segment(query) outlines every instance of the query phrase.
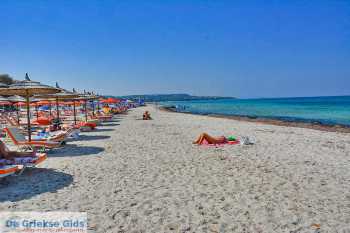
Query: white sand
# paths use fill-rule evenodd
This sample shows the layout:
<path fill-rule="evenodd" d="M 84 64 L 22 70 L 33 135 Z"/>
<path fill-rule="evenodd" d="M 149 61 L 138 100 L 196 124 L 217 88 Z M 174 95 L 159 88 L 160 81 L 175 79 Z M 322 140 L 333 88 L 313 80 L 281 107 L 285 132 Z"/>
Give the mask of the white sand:
<path fill-rule="evenodd" d="M 150 121 L 139 120 L 145 108 L 134 109 L 127 115 L 118 116 L 119 120 L 103 127 L 97 132 L 84 133 L 83 139 L 90 139 L 68 143 L 72 145 L 49 155 L 48 161 L 42 167 L 25 172 L 21 177 L 12 177 L 0 185 L 0 210 L 37 211 L 61 210 L 66 211 L 88 211 L 90 232 L 232 232 L 318 232 L 314 224 L 321 224 L 320 232 L 350 232 L 350 134 L 324 132 L 308 129 L 284 127 L 159 111 L 150 106 L 150 110 L 154 120 Z M 258 144 L 251 146 L 228 145 L 223 147 L 199 147 L 190 143 L 202 132 L 207 132 L 214 135 L 254 136 Z"/>

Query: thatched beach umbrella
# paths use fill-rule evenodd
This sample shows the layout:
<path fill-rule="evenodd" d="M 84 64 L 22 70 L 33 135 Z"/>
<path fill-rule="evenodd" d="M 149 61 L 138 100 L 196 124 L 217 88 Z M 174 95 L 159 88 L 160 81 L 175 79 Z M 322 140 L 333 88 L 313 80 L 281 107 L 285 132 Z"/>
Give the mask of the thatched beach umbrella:
<path fill-rule="evenodd" d="M 42 84 L 39 82 L 34 81 L 30 80 L 30 79 L 27 73 L 26 72 L 25 79 L 25 80 L 17 82 L 11 85 L 7 88 L 0 88 L 0 94 L 9 96 L 10 95 L 19 95 L 25 97 L 26 101 L 27 113 L 27 120 L 28 140 L 31 141 L 31 134 L 30 113 L 30 97 L 36 94 L 52 94 L 61 91 L 56 88 L 46 85 Z"/>
<path fill-rule="evenodd" d="M 14 103 L 19 102 L 25 102 L 25 98 L 22 97 L 18 95 L 15 95 L 7 97 L 8 100 Z"/>
<path fill-rule="evenodd" d="M 96 94 L 93 93 L 95 92 L 88 92 L 84 94 L 88 97 L 86 98 L 91 101 L 92 105 L 92 115 L 95 116 L 95 101 L 97 101 L 97 106 L 99 111 L 99 104 L 98 102 L 100 97 Z"/>
<path fill-rule="evenodd" d="M 75 126 L 77 121 L 76 116 L 76 99 L 77 98 L 73 99 L 73 108 L 74 120 L 74 124 Z M 79 95 L 74 88 L 73 89 L 73 93 L 78 94 Z"/>
<path fill-rule="evenodd" d="M 64 89 L 59 86 L 57 82 L 56 83 L 56 88 L 61 91 L 59 93 L 43 95 L 38 95 L 35 97 L 50 100 L 55 100 L 56 102 L 57 119 L 60 120 L 59 111 L 59 101 L 64 100 L 75 100 L 73 99 L 78 98 L 81 96 L 77 93 L 71 92 Z M 76 121 L 75 119 L 75 123 L 76 125 Z M 74 118 L 76 118 L 75 116 Z"/>
<path fill-rule="evenodd" d="M 0 96 L 0 104 L 3 108 L 4 112 L 5 110 L 5 106 L 8 105 L 6 106 L 11 105 L 13 104 L 9 101 L 8 100 L 6 97 Z"/>
<path fill-rule="evenodd" d="M 8 100 L 9 99 L 3 96 L 0 96 L 0 102 L 7 102 L 12 103 Z"/>
<path fill-rule="evenodd" d="M 95 100 L 99 98 L 99 97 L 95 95 L 92 93 L 86 92 L 84 89 L 84 93 L 85 94 L 81 95 L 80 100 L 83 100 L 84 102 L 85 119 L 86 123 L 88 121 L 87 106 L 87 101 L 91 100 Z"/>
<path fill-rule="evenodd" d="M 38 121 L 39 115 L 37 102 L 40 100 L 33 98 L 28 99 L 30 100 L 30 107 L 34 107 L 36 118 Z"/>
<path fill-rule="evenodd" d="M 19 108 L 21 105 L 17 103 L 23 103 L 25 102 L 25 98 L 22 97 L 18 95 L 13 95 L 15 96 L 9 96 L 8 99 L 11 103 L 12 101 L 14 108 L 15 106 L 17 119 L 18 124 L 20 124 L 19 109 Z"/>

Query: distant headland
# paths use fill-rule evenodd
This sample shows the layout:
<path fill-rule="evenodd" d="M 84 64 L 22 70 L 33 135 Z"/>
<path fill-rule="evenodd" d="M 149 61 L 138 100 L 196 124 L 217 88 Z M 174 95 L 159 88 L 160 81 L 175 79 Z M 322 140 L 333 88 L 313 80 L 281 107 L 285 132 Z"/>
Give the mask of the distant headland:
<path fill-rule="evenodd" d="M 153 102 L 172 101 L 179 101 L 198 100 L 208 100 L 227 99 L 235 99 L 235 97 L 212 96 L 196 96 L 188 94 L 145 94 L 141 95 L 137 95 L 119 96 L 118 97 L 127 99 L 136 100 L 136 101 L 140 99 L 146 102 Z"/>

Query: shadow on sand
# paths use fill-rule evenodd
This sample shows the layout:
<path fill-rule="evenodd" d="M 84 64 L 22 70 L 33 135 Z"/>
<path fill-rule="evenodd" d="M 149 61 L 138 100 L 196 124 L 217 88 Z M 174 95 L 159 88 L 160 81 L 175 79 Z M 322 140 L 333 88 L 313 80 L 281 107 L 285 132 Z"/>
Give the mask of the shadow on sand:
<path fill-rule="evenodd" d="M 101 140 L 108 139 L 112 136 L 102 135 L 80 135 L 79 138 L 73 140 L 76 141 L 84 141 L 97 140 Z"/>
<path fill-rule="evenodd" d="M 101 124 L 105 123 L 118 122 L 119 122 L 123 119 L 121 118 L 113 118 L 113 119 L 106 122 L 104 122 Z"/>
<path fill-rule="evenodd" d="M 27 168 L 21 176 L 16 176 L 8 177 L 0 181 L 0 202 L 11 201 L 19 201 L 31 198 L 37 195 L 49 192 L 54 192 L 65 187 L 70 185 L 73 181 L 73 177 L 69 174 L 53 170 L 54 169 L 38 168 L 31 169 Z"/>
<path fill-rule="evenodd" d="M 113 117 L 113 120 L 117 119 L 118 120 L 124 119 L 128 114 L 125 114 L 121 113 L 116 115 Z"/>
<path fill-rule="evenodd" d="M 103 123 L 102 126 L 118 126 L 121 124 L 115 123 Z"/>
<path fill-rule="evenodd" d="M 89 146 L 78 146 L 74 144 L 66 144 L 65 146 L 51 151 L 48 154 L 49 157 L 66 157 L 79 156 L 83 156 L 97 154 L 104 151 L 105 150 L 103 147 Z"/>
<path fill-rule="evenodd" d="M 108 132 L 116 130 L 114 129 L 107 128 L 107 129 L 100 128 L 98 128 L 92 131 L 93 132 Z"/>

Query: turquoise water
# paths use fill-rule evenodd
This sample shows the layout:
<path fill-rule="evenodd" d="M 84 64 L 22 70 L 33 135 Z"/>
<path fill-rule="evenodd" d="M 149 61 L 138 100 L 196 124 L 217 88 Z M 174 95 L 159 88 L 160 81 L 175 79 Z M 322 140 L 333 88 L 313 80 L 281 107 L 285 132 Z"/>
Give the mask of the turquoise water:
<path fill-rule="evenodd" d="M 177 106 L 177 110 L 181 112 L 189 112 L 199 114 L 216 114 L 236 116 L 245 116 L 253 118 L 266 118 L 277 119 L 287 121 L 296 121 L 320 123 L 327 125 L 334 125 L 336 124 L 350 126 L 350 96 L 342 96 L 340 97 L 313 97 L 285 98 L 263 99 L 243 99 L 211 100 L 190 101 L 162 102 L 161 104 L 165 106 Z"/>

